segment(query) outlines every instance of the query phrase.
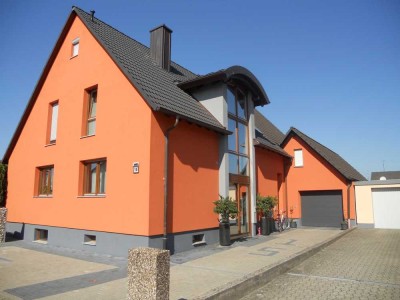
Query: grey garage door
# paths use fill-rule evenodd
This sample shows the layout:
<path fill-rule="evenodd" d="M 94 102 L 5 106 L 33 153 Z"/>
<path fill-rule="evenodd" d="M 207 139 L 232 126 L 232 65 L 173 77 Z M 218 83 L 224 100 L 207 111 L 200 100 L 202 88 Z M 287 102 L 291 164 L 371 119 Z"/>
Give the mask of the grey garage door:
<path fill-rule="evenodd" d="M 340 227 L 343 216 L 342 209 L 342 190 L 336 191 L 313 191 L 301 192 L 302 225 L 305 226 L 330 227 Z"/>

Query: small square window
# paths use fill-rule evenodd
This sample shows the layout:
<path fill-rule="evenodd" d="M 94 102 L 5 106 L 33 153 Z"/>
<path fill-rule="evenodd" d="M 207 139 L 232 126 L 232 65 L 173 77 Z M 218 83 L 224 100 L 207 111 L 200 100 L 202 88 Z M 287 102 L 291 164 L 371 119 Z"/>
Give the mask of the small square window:
<path fill-rule="evenodd" d="M 197 245 L 205 244 L 206 243 L 205 241 L 204 234 L 197 234 L 192 236 L 192 245 L 196 246 Z"/>
<path fill-rule="evenodd" d="M 42 229 L 35 229 L 34 235 L 35 233 L 34 240 L 36 242 L 47 243 L 48 239 L 48 230 Z"/>
<path fill-rule="evenodd" d="M 96 244 L 96 236 L 94 235 L 84 235 L 84 244 L 87 245 L 95 246 Z"/>
<path fill-rule="evenodd" d="M 79 38 L 77 38 L 73 40 L 72 43 L 72 57 L 74 57 L 78 55 L 79 53 Z"/>

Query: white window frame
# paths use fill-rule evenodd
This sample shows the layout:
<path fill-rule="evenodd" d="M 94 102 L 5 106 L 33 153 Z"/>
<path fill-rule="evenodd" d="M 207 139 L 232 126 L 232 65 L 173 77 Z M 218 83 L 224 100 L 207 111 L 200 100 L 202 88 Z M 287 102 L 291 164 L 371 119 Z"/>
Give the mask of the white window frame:
<path fill-rule="evenodd" d="M 81 39 L 77 38 L 72 41 L 72 57 L 78 56 L 79 52 L 79 40 Z"/>
<path fill-rule="evenodd" d="M 51 144 L 56 142 L 57 136 L 58 115 L 59 109 L 59 103 L 57 102 L 55 102 L 51 104 L 51 110 L 52 110 L 51 114 L 50 133 L 49 141 Z"/>
<path fill-rule="evenodd" d="M 303 167 L 304 165 L 303 153 L 302 149 L 295 149 L 294 152 L 294 157 L 295 165 L 293 166 L 298 167 Z"/>

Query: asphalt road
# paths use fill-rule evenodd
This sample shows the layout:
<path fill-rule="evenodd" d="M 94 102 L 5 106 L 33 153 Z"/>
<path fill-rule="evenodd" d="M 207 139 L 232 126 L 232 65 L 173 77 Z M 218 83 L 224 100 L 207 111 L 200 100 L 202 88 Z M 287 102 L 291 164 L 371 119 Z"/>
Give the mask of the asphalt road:
<path fill-rule="evenodd" d="M 400 299 L 400 230 L 368 229 L 357 229 L 342 238 L 294 268 L 244 297 L 242 300 L 259 299 L 377 299 Z"/>

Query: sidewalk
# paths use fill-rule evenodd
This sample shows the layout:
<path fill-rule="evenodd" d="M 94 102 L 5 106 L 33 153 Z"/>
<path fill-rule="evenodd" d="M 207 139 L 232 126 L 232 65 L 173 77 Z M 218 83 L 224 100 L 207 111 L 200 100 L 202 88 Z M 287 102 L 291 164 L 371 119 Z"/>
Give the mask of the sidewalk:
<path fill-rule="evenodd" d="M 224 247 L 211 245 L 171 256 L 171 274 L 170 299 L 235 299 L 297 264 L 348 232 L 335 229 L 313 228 L 300 228 L 280 233 L 275 233 L 269 236 L 261 236 L 235 242 L 231 247 Z M 86 256 L 78 252 L 45 248 L 47 245 L 38 245 L 33 249 L 25 244 L 17 242 L 4 244 L 0 249 L 0 299 L 74 299 L 126 299 L 126 259 L 106 256 Z"/>

